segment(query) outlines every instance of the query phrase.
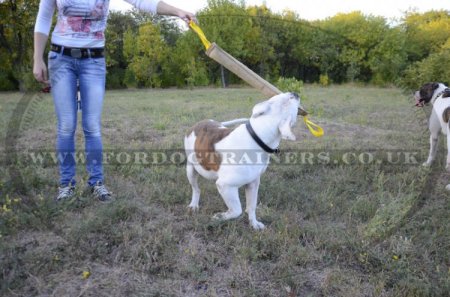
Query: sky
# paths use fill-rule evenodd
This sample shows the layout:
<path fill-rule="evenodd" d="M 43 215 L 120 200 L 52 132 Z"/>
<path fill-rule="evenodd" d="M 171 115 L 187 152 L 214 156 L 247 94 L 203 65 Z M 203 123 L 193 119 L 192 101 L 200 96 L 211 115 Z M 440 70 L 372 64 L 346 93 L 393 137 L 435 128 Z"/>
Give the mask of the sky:
<path fill-rule="evenodd" d="M 282 12 L 285 8 L 297 12 L 302 19 L 311 20 L 324 19 L 335 15 L 338 13 L 346 13 L 358 10 L 367 15 L 382 16 L 390 20 L 395 18 L 399 18 L 404 14 L 402 13 L 413 9 L 419 12 L 423 12 L 431 10 L 450 9 L 450 0 L 264 0 L 246 0 L 246 5 L 260 5 L 264 3 L 274 12 Z M 163 0 L 167 3 L 172 5 L 194 13 L 207 6 L 207 0 Z M 110 0 L 110 9 L 115 10 L 122 10 L 130 9 L 131 5 L 122 0 Z"/>

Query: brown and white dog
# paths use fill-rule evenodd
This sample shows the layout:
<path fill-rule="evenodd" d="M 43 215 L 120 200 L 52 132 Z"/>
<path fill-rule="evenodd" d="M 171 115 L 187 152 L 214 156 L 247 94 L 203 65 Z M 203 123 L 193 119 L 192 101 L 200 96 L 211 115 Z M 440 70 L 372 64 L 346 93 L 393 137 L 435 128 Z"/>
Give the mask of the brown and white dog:
<path fill-rule="evenodd" d="M 184 144 L 187 156 L 187 176 L 192 188 L 192 200 L 188 207 L 195 211 L 199 208 L 200 190 L 198 184 L 198 175 L 210 180 L 216 180 L 216 186 L 228 209 L 226 212 L 216 214 L 213 218 L 225 220 L 237 218 L 241 215 L 242 211 L 238 190 L 241 186 L 245 186 L 246 208 L 250 224 L 254 229 L 263 229 L 265 225 L 256 219 L 257 198 L 261 174 L 265 172 L 270 160 L 270 153 L 275 152 L 282 139 L 293 140 L 297 139 L 290 129 L 296 124 L 298 114 L 303 115 L 307 114 L 300 105 L 300 97 L 294 93 L 283 93 L 255 105 L 250 119 L 240 119 L 222 123 L 211 120 L 201 121 L 191 128 L 184 140 Z M 226 127 L 245 122 L 234 129 Z"/>
<path fill-rule="evenodd" d="M 448 149 L 446 170 L 450 172 L 450 125 L 449 121 L 450 115 L 450 89 L 442 83 L 433 82 L 424 84 L 419 90 L 415 92 L 415 96 L 416 106 L 422 107 L 426 104 L 431 103 L 433 106 L 429 121 L 430 139 L 430 152 L 427 161 L 422 165 L 426 166 L 430 166 L 435 158 L 436 158 L 438 137 L 440 131 L 447 136 L 447 141 Z"/>

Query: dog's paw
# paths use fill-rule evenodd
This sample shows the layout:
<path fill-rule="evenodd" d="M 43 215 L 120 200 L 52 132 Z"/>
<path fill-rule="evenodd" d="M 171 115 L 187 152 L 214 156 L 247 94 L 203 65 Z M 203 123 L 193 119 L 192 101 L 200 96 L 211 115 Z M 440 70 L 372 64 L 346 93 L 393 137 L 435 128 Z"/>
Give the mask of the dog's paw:
<path fill-rule="evenodd" d="M 450 191 L 450 184 L 449 184 L 445 186 L 445 190 Z"/>
<path fill-rule="evenodd" d="M 427 162 L 429 161 L 425 162 L 421 165 L 424 167 L 430 167 L 432 163 L 433 162 Z"/>
<path fill-rule="evenodd" d="M 256 222 L 252 222 L 251 225 L 252 226 L 254 230 L 263 230 L 265 227 L 266 226 L 262 223 L 258 221 L 254 221 Z"/>
<path fill-rule="evenodd" d="M 188 212 L 191 213 L 193 213 L 198 212 L 199 208 L 199 206 L 197 205 L 191 205 L 191 204 L 186 208 L 188 208 Z"/>
<path fill-rule="evenodd" d="M 226 214 L 228 214 L 223 212 L 221 213 L 217 213 L 212 216 L 212 219 L 215 220 L 225 220 L 226 218 Z"/>
<path fill-rule="evenodd" d="M 238 210 L 240 211 L 230 211 L 218 213 L 217 212 L 214 216 L 213 214 L 213 219 L 216 220 L 226 220 L 235 219 L 239 217 L 241 215 L 242 211 Z"/>

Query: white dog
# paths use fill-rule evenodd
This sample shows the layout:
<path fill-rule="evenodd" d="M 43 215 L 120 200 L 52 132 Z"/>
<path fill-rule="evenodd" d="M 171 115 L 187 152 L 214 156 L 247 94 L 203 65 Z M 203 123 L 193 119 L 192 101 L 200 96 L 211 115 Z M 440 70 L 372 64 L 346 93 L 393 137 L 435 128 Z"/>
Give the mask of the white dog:
<path fill-rule="evenodd" d="M 450 172 L 450 125 L 449 121 L 450 117 L 450 89 L 445 85 L 441 83 L 427 83 L 420 88 L 420 90 L 415 93 L 416 106 L 421 107 L 428 103 L 433 104 L 432 112 L 429 120 L 430 140 L 430 152 L 427 161 L 422 165 L 426 166 L 430 166 L 435 158 L 437 151 L 437 146 L 439 131 L 442 131 L 443 134 L 447 136 L 447 143 L 448 149 L 446 165 L 446 170 Z"/>
<path fill-rule="evenodd" d="M 269 154 L 276 152 L 281 139 L 295 140 L 296 139 L 290 128 L 296 124 L 298 114 L 307 115 L 301 106 L 299 96 L 294 93 L 284 93 L 275 96 L 268 100 L 255 105 L 250 119 L 240 119 L 222 123 L 211 120 L 199 122 L 188 132 L 184 140 L 185 149 L 188 157 L 187 164 L 187 176 L 192 188 L 192 199 L 189 207 L 193 210 L 197 210 L 199 206 L 200 191 L 197 180 L 199 175 L 211 180 L 215 180 L 219 192 L 228 208 L 226 212 L 216 214 L 213 218 L 226 220 L 240 217 L 242 210 L 238 190 L 241 186 L 245 186 L 246 204 L 246 210 L 251 226 L 255 229 L 263 229 L 264 225 L 256 219 L 256 211 L 258 191 L 261 173 L 264 173 L 269 163 Z M 234 129 L 226 128 L 228 126 L 245 122 Z"/>

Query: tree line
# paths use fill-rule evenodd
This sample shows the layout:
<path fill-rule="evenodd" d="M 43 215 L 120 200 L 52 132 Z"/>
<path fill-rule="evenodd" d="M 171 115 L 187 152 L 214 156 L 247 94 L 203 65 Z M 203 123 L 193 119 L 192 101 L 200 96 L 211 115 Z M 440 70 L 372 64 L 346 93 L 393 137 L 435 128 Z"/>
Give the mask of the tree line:
<path fill-rule="evenodd" d="M 361 82 L 384 86 L 394 84 L 411 90 L 428 81 L 438 81 L 449 82 L 450 72 L 450 12 L 446 10 L 433 10 L 423 13 L 411 11 L 405 12 L 395 25 L 380 16 L 366 15 L 360 12 L 341 13 L 324 20 L 308 21 L 301 19 L 297 13 L 287 10 L 280 13 L 273 12 L 265 6 L 246 6 L 245 1 L 231 0 L 209 0 L 207 7 L 197 13 L 200 25 L 207 37 L 267 80 L 274 82 L 280 78 L 293 78 L 309 83 L 320 83 L 324 85 L 332 83 Z M 132 88 L 187 87 L 238 84 L 243 82 L 204 55 L 204 47 L 194 32 L 187 30 L 174 18 L 150 15 L 133 10 L 128 12 L 110 12 L 106 34 L 107 88 Z M 23 90 L 37 88 L 32 73 L 33 30 L 39 4 L 39 0 L 6 0 L 0 4 L 0 61 L 2 68 L 0 75 L 0 90 Z"/>

